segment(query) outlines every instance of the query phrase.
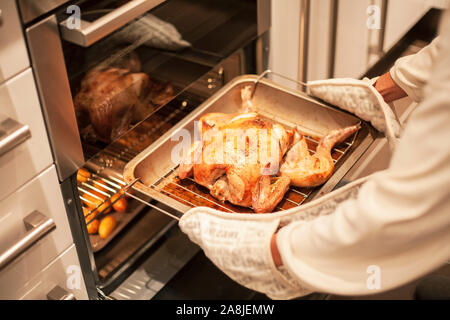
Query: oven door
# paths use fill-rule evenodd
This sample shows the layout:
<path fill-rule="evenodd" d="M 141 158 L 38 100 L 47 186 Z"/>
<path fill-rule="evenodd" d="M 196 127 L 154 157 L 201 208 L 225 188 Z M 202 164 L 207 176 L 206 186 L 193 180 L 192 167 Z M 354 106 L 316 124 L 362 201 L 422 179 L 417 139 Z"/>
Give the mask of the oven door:
<path fill-rule="evenodd" d="M 31 59 L 63 194 L 80 261 L 91 296 L 108 296 L 150 256 L 152 268 L 145 264 L 145 275 L 154 274 L 144 284 L 154 289 L 166 282 L 198 252 L 198 248 L 179 235 L 174 221 L 155 210 L 150 210 L 140 203 L 125 195 L 122 173 L 124 165 L 191 113 L 206 99 L 234 77 L 246 73 L 256 73 L 265 67 L 263 49 L 270 24 L 267 0 L 132 0 L 62 1 L 60 6 L 42 17 L 29 18 L 26 33 Z M 168 272 L 160 276 L 151 268 L 162 269 Z M 173 261 L 173 267 L 165 267 L 165 261 Z M 102 228 L 102 223 L 109 220 L 109 227 Z M 164 207 L 160 202 L 154 205 Z"/>

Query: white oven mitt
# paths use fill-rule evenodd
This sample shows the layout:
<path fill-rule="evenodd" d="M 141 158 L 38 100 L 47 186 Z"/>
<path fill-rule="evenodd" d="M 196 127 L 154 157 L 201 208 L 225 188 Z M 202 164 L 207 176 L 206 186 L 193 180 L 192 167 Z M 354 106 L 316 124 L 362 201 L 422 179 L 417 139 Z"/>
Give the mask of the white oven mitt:
<path fill-rule="evenodd" d="M 191 44 L 183 39 L 181 34 L 178 31 L 175 26 L 162 20 L 151 14 L 146 14 L 133 23 L 128 25 L 112 36 L 111 39 L 124 43 L 142 43 L 147 46 L 166 50 L 177 51 L 191 46 Z"/>
<path fill-rule="evenodd" d="M 270 246 L 271 238 L 278 228 L 286 225 L 293 221 L 303 220 L 307 221 L 323 215 L 327 215 L 333 212 L 340 203 L 356 196 L 360 187 L 369 177 L 364 177 L 307 204 L 281 212 L 270 214 L 250 214 L 228 213 L 204 207 L 198 207 L 191 209 L 182 216 L 179 222 L 180 229 L 188 235 L 190 239 L 204 250 L 205 254 L 213 263 L 233 280 L 250 289 L 261 292 L 273 299 L 291 299 L 312 293 L 314 289 L 310 288 L 294 279 L 284 267 L 277 268 L 273 261 Z"/>
<path fill-rule="evenodd" d="M 306 85 L 308 90 L 308 94 L 314 96 L 323 100 L 342 109 L 352 113 L 364 120 L 368 121 L 378 130 L 385 134 L 392 149 L 396 143 L 396 138 L 400 137 L 401 131 L 401 126 L 396 116 L 390 106 L 386 103 L 381 95 L 375 88 L 373 84 L 376 79 L 368 80 L 370 79 L 359 80 L 348 78 L 332 79 L 313 81 L 309 81 Z"/>
<path fill-rule="evenodd" d="M 264 221 L 247 221 L 240 219 L 233 219 L 229 214 L 213 209 L 202 207 L 197 207 L 184 214 L 179 222 L 180 229 L 188 235 L 191 240 L 202 248 L 205 254 L 213 263 L 233 280 L 250 289 L 264 293 L 272 299 L 290 299 L 312 293 L 311 290 L 298 284 L 284 269 L 278 270 L 273 261 L 270 246 L 271 237 L 278 228 L 280 220 L 276 218 Z"/>

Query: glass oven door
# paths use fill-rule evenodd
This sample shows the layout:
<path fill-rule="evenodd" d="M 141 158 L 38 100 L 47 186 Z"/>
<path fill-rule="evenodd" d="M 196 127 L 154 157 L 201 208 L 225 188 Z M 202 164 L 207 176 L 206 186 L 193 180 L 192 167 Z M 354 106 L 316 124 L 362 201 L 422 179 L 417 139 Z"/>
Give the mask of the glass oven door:
<path fill-rule="evenodd" d="M 90 159 L 169 102 L 235 51 L 256 38 L 257 34 L 256 1 L 184 0 L 135 0 L 131 1 L 115 0 L 80 1 L 58 14 L 64 56 L 85 162 Z M 81 20 L 73 18 L 79 12 Z"/>

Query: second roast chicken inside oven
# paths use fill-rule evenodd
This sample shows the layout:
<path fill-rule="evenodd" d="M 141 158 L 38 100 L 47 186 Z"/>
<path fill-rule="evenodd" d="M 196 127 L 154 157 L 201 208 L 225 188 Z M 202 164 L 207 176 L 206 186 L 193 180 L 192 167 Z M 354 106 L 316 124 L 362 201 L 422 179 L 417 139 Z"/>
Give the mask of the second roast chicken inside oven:
<path fill-rule="evenodd" d="M 174 95 L 174 88 L 170 83 L 162 84 L 152 80 L 146 73 L 140 71 L 141 63 L 137 55 L 133 52 L 124 57 L 107 65 L 101 64 L 88 71 L 81 82 L 81 87 L 74 99 L 74 104 L 79 124 L 87 124 L 83 130 L 90 134 L 95 134 L 97 139 L 108 143 L 119 137 L 127 131 L 131 124 L 137 123 L 151 114 L 155 109 L 171 100 Z M 88 121 L 82 121 L 85 117 Z"/>
<path fill-rule="evenodd" d="M 228 201 L 233 204 L 245 207 L 252 207 L 256 213 L 263 213 L 272 212 L 276 206 L 282 199 L 290 185 L 305 187 L 311 187 L 321 185 L 331 177 L 334 167 L 331 150 L 336 143 L 344 140 L 359 129 L 358 125 L 331 131 L 320 140 L 314 155 L 309 153 L 305 138 L 296 128 L 288 129 L 279 124 L 271 122 L 258 114 L 251 101 L 251 87 L 247 86 L 241 90 L 242 104 L 242 112 L 234 114 L 210 113 L 201 117 L 198 123 L 198 129 L 201 134 L 202 139 L 193 144 L 178 168 L 178 177 L 182 179 L 192 176 L 197 183 L 209 189 L 212 196 L 222 201 Z"/>

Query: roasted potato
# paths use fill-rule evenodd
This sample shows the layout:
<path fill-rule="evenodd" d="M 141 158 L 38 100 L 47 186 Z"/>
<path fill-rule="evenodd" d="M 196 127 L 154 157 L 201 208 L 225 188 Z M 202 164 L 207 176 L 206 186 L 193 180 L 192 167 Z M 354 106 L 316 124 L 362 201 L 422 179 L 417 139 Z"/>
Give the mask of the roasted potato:
<path fill-rule="evenodd" d="M 113 209 L 118 212 L 126 212 L 128 207 L 128 200 L 124 197 L 117 199 L 122 196 L 122 193 L 119 192 L 111 197 L 111 203 L 113 203 Z"/>
<path fill-rule="evenodd" d="M 116 221 L 114 217 L 110 216 L 107 216 L 101 220 L 98 230 L 98 235 L 99 233 L 100 238 L 105 239 L 108 237 L 115 228 L 116 226 Z"/>
<path fill-rule="evenodd" d="M 87 229 L 89 234 L 95 234 L 98 232 L 100 223 L 97 218 L 91 221 L 91 215 L 89 215 L 85 220 L 87 225 Z"/>
<path fill-rule="evenodd" d="M 77 173 L 77 182 L 80 183 L 86 182 L 90 177 L 91 176 L 90 172 L 83 168 L 80 168 Z"/>

